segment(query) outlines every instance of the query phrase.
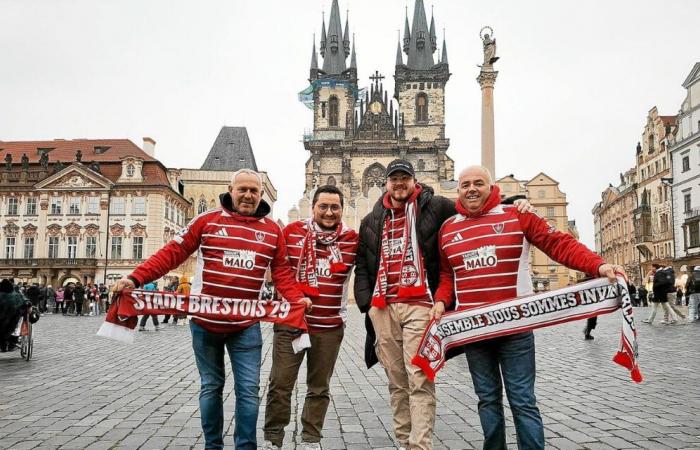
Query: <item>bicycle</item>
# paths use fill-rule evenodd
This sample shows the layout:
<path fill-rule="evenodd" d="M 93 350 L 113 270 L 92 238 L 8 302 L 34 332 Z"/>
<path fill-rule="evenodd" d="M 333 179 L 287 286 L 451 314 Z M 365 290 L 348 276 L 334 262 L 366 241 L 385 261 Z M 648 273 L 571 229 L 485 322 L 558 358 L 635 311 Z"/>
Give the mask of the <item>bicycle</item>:
<path fill-rule="evenodd" d="M 25 309 L 25 311 L 21 318 L 20 327 L 19 340 L 18 344 L 21 357 L 27 361 L 30 360 L 33 354 L 33 346 L 34 342 L 33 337 L 33 323 L 37 320 L 32 320 L 35 314 L 39 314 L 34 310 L 34 306 L 30 303 Z"/>

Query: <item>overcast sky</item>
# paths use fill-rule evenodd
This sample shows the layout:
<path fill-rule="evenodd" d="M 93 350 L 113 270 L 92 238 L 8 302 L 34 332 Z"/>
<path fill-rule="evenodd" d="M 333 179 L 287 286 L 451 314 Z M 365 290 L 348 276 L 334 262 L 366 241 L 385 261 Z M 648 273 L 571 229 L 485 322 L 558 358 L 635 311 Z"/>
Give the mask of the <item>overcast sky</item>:
<path fill-rule="evenodd" d="M 312 113 L 297 101 L 297 93 L 307 86 L 313 32 L 320 36 L 322 10 L 330 11 L 331 0 L 126 1 L 0 0 L 0 140 L 37 140 L 61 138 L 130 138 L 140 146 L 144 135 L 156 139 L 156 155 L 168 167 L 199 168 L 222 125 L 244 126 L 248 129 L 259 168 L 268 172 L 279 193 L 275 216 L 286 219 L 286 210 L 302 196 L 304 164 L 308 156 L 301 142 L 302 133 L 312 125 Z M 593 246 L 592 208 L 609 182 L 619 183 L 619 173 L 633 165 L 635 148 L 650 108 L 656 105 L 662 115 L 676 114 L 686 93 L 680 85 L 700 57 L 699 2 L 695 0 L 503 1 L 425 0 L 428 17 L 433 4 L 440 44 L 445 27 L 451 76 L 446 89 L 446 133 L 456 168 L 480 162 L 480 90 L 475 80 L 482 55 L 479 31 L 484 24 L 494 27 L 500 59 L 495 94 L 497 177 L 511 174 L 526 180 L 542 171 L 558 180 L 569 201 L 569 219 L 575 219 L 584 243 Z M 355 33 L 360 86 L 368 85 L 368 75 L 378 69 L 392 84 L 398 28 L 402 29 L 406 4 L 411 15 L 415 0 L 340 0 L 342 22 L 349 7 L 351 32 Z"/>

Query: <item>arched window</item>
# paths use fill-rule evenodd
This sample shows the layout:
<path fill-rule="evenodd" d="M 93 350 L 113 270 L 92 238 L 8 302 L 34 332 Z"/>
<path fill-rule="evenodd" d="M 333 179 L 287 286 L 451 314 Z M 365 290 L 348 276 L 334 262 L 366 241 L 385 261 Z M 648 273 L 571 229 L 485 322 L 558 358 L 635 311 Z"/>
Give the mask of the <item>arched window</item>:
<path fill-rule="evenodd" d="M 425 163 L 423 159 L 419 159 L 418 161 L 417 168 L 420 171 L 424 171 L 425 169 Z"/>
<path fill-rule="evenodd" d="M 416 123 L 424 123 L 428 122 L 428 96 L 424 93 L 419 93 L 416 98 Z"/>
<path fill-rule="evenodd" d="M 207 203 L 206 199 L 202 198 L 199 200 L 198 207 L 198 214 L 204 213 L 207 209 Z"/>
<path fill-rule="evenodd" d="M 338 127 L 338 119 L 339 115 L 338 106 L 338 98 L 335 96 L 331 96 L 329 100 L 329 125 L 332 127 Z"/>
<path fill-rule="evenodd" d="M 327 185 L 334 186 L 336 186 L 336 181 L 335 177 L 331 176 L 329 176 L 327 181 Z"/>

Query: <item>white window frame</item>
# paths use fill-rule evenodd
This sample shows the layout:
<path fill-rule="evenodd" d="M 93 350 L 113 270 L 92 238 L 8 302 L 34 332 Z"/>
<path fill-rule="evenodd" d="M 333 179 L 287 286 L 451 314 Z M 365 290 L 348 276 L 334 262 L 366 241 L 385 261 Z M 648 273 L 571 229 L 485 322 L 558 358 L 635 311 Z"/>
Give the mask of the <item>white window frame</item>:
<path fill-rule="evenodd" d="M 110 204 L 110 214 L 117 215 L 125 215 L 125 197 L 112 197 Z"/>
<path fill-rule="evenodd" d="M 133 236 L 132 239 L 132 259 L 143 259 L 144 241 L 143 236 Z"/>
<path fill-rule="evenodd" d="M 100 197 L 98 196 L 89 196 L 91 197 L 87 197 L 86 204 L 87 202 L 87 213 L 90 214 L 99 214 L 100 212 Z"/>
<path fill-rule="evenodd" d="M 97 236 L 85 236 L 85 258 L 96 258 L 97 252 Z"/>
<path fill-rule="evenodd" d="M 12 236 L 7 236 L 5 239 L 5 258 L 8 259 L 15 259 L 16 241 L 16 237 Z"/>
<path fill-rule="evenodd" d="M 31 236 L 32 237 L 25 237 L 24 240 L 24 250 L 23 257 L 26 259 L 33 259 L 35 256 L 35 237 Z"/>
<path fill-rule="evenodd" d="M 80 197 L 70 197 L 68 203 L 68 214 L 71 215 L 80 215 Z"/>
<path fill-rule="evenodd" d="M 146 197 L 139 196 L 137 197 L 132 197 L 132 215 L 145 215 L 147 211 L 147 204 Z"/>
<path fill-rule="evenodd" d="M 50 236 L 48 239 L 47 249 L 48 253 L 47 254 L 48 258 L 54 259 L 58 258 L 60 246 L 59 237 L 57 236 Z"/>
<path fill-rule="evenodd" d="M 53 215 L 62 215 L 62 200 L 64 200 L 60 197 L 52 197 L 50 207 L 50 214 Z"/>
<path fill-rule="evenodd" d="M 19 199 L 16 197 L 9 197 L 8 200 L 7 215 L 18 215 L 19 209 Z"/>
<path fill-rule="evenodd" d="M 26 201 L 26 204 L 25 215 L 29 216 L 33 216 L 37 215 L 37 198 L 35 197 L 28 197 Z"/>

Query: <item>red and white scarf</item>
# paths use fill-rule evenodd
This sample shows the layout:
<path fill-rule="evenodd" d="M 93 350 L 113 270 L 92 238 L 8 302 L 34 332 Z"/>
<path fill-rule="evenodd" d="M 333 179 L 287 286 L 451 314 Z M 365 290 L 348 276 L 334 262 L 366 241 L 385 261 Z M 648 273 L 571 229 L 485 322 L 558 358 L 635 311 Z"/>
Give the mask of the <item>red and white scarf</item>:
<path fill-rule="evenodd" d="M 423 256 L 420 248 L 416 230 L 416 221 L 418 213 L 418 204 L 417 199 L 422 189 L 420 185 L 416 185 L 414 191 L 405 204 L 405 216 L 403 232 L 403 251 L 401 261 L 400 279 L 398 291 L 398 298 L 411 298 L 432 296 L 427 287 L 427 282 Z M 381 249 L 378 272 L 371 303 L 372 307 L 385 308 L 387 304 L 386 297 L 388 286 L 388 261 L 390 257 L 390 238 L 389 233 L 392 227 L 391 222 L 394 216 L 394 209 L 389 207 L 390 213 L 385 215 L 382 231 Z M 384 198 L 385 207 L 390 206 L 389 193 Z"/>
<path fill-rule="evenodd" d="M 445 363 L 447 359 L 460 353 L 448 350 L 470 343 L 592 317 L 622 309 L 622 323 L 620 348 L 612 360 L 627 368 L 633 381 L 640 382 L 644 379 L 637 364 L 638 352 L 632 306 L 626 281 L 619 275 L 617 284 L 610 284 L 607 278 L 599 278 L 557 290 L 520 298 L 502 301 L 445 314 L 439 322 L 431 321 L 428 326 L 412 363 L 421 368 L 429 379 L 434 380 L 435 374 Z"/>
<path fill-rule="evenodd" d="M 233 324 L 254 321 L 264 321 L 284 324 L 304 331 L 308 329 L 305 319 L 305 305 L 301 303 L 281 301 L 268 301 L 253 299 L 238 299 L 217 297 L 201 294 L 186 294 L 170 292 L 137 290 L 124 290 L 110 308 L 103 323 L 96 335 L 128 343 L 133 343 L 138 316 L 152 314 L 156 315 L 163 314 L 175 315 L 182 314 L 210 321 L 221 321 Z M 308 335 L 304 332 L 305 339 L 308 340 Z"/>
<path fill-rule="evenodd" d="M 299 283 L 299 288 L 307 295 L 315 297 L 319 296 L 317 271 L 316 242 L 326 246 L 329 252 L 330 270 L 331 274 L 344 272 L 345 268 L 342 257 L 341 251 L 336 241 L 345 230 L 343 222 L 339 223 L 336 229 L 332 231 L 323 230 L 311 217 L 306 221 L 307 232 L 301 243 L 301 251 L 296 273 L 296 278 Z"/>

